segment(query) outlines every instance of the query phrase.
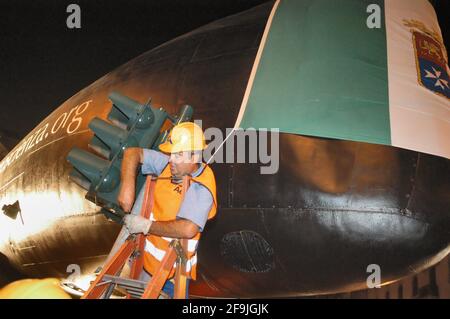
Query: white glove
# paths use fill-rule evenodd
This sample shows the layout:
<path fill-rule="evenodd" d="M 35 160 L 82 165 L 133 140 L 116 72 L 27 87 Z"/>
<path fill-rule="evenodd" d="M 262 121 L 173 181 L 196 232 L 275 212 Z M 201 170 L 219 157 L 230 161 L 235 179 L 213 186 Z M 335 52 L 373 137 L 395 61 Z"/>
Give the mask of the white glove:
<path fill-rule="evenodd" d="M 136 215 L 128 214 L 123 219 L 124 223 L 130 234 L 137 234 L 139 233 L 148 234 L 149 231 L 152 223 L 151 219 L 147 219 L 139 215 Z"/>

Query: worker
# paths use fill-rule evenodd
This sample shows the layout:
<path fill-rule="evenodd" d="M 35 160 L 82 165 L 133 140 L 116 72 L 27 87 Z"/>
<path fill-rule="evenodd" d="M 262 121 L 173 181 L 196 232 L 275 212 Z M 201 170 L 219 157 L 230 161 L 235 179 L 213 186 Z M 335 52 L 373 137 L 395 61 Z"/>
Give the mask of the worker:
<path fill-rule="evenodd" d="M 61 288 L 59 280 L 55 278 L 47 278 L 45 279 L 26 279 L 15 281 L 0 289 L 0 299 L 71 299 L 70 295 L 68 294 Z"/>
<path fill-rule="evenodd" d="M 186 299 L 188 295 L 189 278 L 196 280 L 197 250 L 198 242 L 207 220 L 215 216 L 217 208 L 215 179 L 212 169 L 202 161 L 202 152 L 206 147 L 205 139 L 202 129 L 193 122 L 184 122 L 173 127 L 166 142 L 159 146 L 160 152 L 154 150 L 138 148 L 129 148 L 125 150 L 121 170 L 121 186 L 118 196 L 118 202 L 125 212 L 130 212 L 124 219 L 124 223 L 130 234 L 142 233 L 147 235 L 144 257 L 144 271 L 139 279 L 148 281 L 155 273 L 167 250 L 172 239 L 188 239 L 186 272 L 188 276 L 186 292 Z M 141 191 L 135 202 L 135 183 L 137 167 L 142 164 L 141 173 L 159 176 L 155 185 L 153 210 L 149 219 L 140 216 L 145 186 Z M 164 292 L 173 297 L 173 278 L 174 268 L 169 276 L 172 280 L 167 280 L 163 288 Z M 191 184 L 182 200 L 182 178 L 186 175 L 191 175 Z"/>

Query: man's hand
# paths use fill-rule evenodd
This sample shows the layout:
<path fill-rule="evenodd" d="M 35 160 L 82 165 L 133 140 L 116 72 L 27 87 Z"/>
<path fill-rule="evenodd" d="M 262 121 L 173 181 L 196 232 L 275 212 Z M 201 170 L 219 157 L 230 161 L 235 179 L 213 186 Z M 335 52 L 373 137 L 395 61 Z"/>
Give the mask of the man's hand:
<path fill-rule="evenodd" d="M 147 219 L 139 215 L 133 215 L 129 214 L 124 217 L 124 224 L 128 230 L 130 234 L 134 234 L 143 233 L 144 235 L 149 233 L 149 232 L 152 222 L 150 219 Z"/>
<path fill-rule="evenodd" d="M 121 188 L 118 195 L 117 200 L 119 204 L 125 212 L 130 212 L 132 208 L 135 198 L 135 189 L 134 185 L 132 185 L 122 184 Z"/>

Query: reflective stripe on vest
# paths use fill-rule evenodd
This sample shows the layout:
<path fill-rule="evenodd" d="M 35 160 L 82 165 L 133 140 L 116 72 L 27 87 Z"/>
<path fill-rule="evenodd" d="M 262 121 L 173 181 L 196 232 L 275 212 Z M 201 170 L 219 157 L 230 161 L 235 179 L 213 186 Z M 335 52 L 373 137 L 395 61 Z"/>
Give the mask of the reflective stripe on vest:
<path fill-rule="evenodd" d="M 145 251 L 152 255 L 153 258 L 155 259 L 159 262 L 161 262 L 164 257 L 165 253 L 165 251 L 157 248 L 149 241 L 147 240 L 146 242 Z M 197 256 L 196 251 L 193 256 L 187 261 L 186 266 L 186 271 L 188 274 L 191 270 L 192 266 L 196 265 L 197 263 Z M 174 265 L 175 267 L 177 263 L 175 261 Z"/>

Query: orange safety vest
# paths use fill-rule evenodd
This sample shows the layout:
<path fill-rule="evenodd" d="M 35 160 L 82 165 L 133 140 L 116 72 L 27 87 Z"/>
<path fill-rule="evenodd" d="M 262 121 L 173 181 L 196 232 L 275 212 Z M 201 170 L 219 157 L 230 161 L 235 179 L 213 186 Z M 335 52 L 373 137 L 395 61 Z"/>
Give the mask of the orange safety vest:
<path fill-rule="evenodd" d="M 182 200 L 182 184 L 173 184 L 170 179 L 171 174 L 169 165 L 167 165 L 158 177 L 164 177 L 169 179 L 157 179 L 154 192 L 154 204 L 150 219 L 156 221 L 166 221 L 175 220 L 179 210 Z M 166 252 L 170 243 L 175 238 L 166 237 L 162 237 L 150 234 L 146 237 L 146 241 L 144 257 L 144 267 L 146 271 L 153 275 L 156 271 Z M 212 195 L 213 199 L 213 204 L 208 215 L 208 220 L 212 218 L 216 215 L 217 208 L 216 193 L 216 185 L 213 172 L 209 166 L 202 163 L 203 169 L 201 173 L 196 177 L 191 177 L 191 182 L 199 183 L 206 187 Z M 187 253 L 186 274 L 192 279 L 196 280 L 197 250 L 198 242 L 201 236 L 199 231 L 195 236 L 187 241 Z M 169 275 L 169 278 L 173 277 L 175 272 L 175 266 Z"/>

